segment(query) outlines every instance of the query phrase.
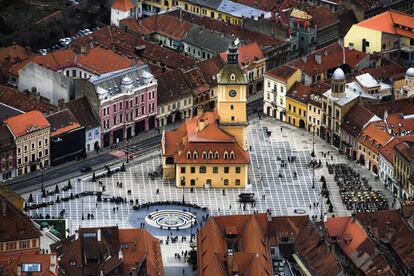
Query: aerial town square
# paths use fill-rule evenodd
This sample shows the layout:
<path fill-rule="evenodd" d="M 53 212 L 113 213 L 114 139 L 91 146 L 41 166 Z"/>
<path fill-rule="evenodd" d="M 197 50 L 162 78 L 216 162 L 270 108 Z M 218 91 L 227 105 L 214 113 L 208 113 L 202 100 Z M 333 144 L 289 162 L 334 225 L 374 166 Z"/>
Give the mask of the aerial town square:
<path fill-rule="evenodd" d="M 262 0 L 181 0 L 177 1 L 133 0 L 17 0 L 3 1 L 0 16 L 0 276 L 88 275 L 174 276 L 183 275 L 206 276 L 413 275 L 414 263 L 414 0 Z"/>

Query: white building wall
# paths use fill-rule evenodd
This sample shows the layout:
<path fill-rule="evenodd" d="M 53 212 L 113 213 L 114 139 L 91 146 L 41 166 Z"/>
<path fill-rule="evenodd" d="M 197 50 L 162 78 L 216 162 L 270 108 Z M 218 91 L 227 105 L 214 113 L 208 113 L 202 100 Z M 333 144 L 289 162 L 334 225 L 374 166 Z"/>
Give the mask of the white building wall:
<path fill-rule="evenodd" d="M 113 24 L 119 27 L 119 21 L 121 20 L 129 17 L 131 12 L 130 11 L 126 11 L 126 12 L 111 8 L 111 24 Z"/>
<path fill-rule="evenodd" d="M 96 143 L 96 141 L 101 149 L 100 138 L 101 134 L 100 131 L 100 127 L 95 127 L 97 128 L 89 129 L 85 132 L 85 146 L 86 152 L 93 152 L 95 143 Z"/>

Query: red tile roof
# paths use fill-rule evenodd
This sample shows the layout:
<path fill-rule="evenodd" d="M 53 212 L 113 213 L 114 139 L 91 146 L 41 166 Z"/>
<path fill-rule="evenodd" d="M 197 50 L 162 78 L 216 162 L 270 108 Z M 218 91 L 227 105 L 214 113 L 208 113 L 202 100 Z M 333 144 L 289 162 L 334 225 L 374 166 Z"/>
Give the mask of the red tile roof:
<path fill-rule="evenodd" d="M 384 243 L 389 243 L 393 250 L 392 255 L 395 252 L 398 257 L 406 266 L 409 270 L 414 271 L 414 255 L 412 254 L 414 251 L 414 232 L 403 218 L 402 218 L 399 210 L 386 210 L 384 211 L 361 213 L 357 213 L 356 216 L 361 225 L 363 225 L 365 229 L 369 228 L 370 233 Z"/>
<path fill-rule="evenodd" d="M 240 68 L 244 68 L 246 66 L 250 66 L 248 65 L 253 64 L 258 61 L 264 59 L 264 55 L 257 42 L 255 42 L 242 46 L 238 48 L 238 59 L 240 67 Z M 220 55 L 223 61 L 223 62 L 227 61 L 227 52 L 224 52 L 220 54 Z"/>
<path fill-rule="evenodd" d="M 57 111 L 57 107 L 47 103 L 38 98 L 27 95 L 26 94 L 8 86 L 0 85 L 0 102 L 8 105 L 25 112 L 36 110 L 40 111 L 44 114 L 49 114 L 49 113 Z"/>
<path fill-rule="evenodd" d="M 24 264 L 40 264 L 40 272 L 33 272 L 29 275 L 36 276 L 47 276 L 58 275 L 58 271 L 56 254 L 42 254 L 39 252 L 34 251 L 25 252 L 16 254 L 12 256 L 8 256 L 7 254 L 0 254 L 0 265 L 4 270 L 1 272 L 5 275 L 19 275 L 18 270 Z M 55 257 L 55 263 L 53 264 L 50 260 Z M 27 275 L 27 272 L 19 272 L 23 275 Z M 11 262 L 8 260 L 12 260 Z"/>
<path fill-rule="evenodd" d="M 410 141 L 404 141 L 398 144 L 394 147 L 395 151 L 402 155 L 408 162 L 410 162 L 414 160 L 414 142 Z"/>
<path fill-rule="evenodd" d="M 10 202 L 7 199 L 0 195 L 0 234 L 0 242 L 15 241 L 32 239 L 36 239 L 40 238 L 41 234 L 39 230 L 35 227 L 32 221 L 24 214 L 19 210 Z M 3 216 L 3 212 L 2 210 L 3 206 L 3 202 L 5 202 L 5 216 Z"/>
<path fill-rule="evenodd" d="M 194 24 L 186 21 L 180 20 L 179 18 L 167 15 L 153 15 L 155 16 L 145 17 L 138 21 L 134 19 L 130 18 L 121 20 L 120 23 L 121 28 L 126 27 L 126 32 L 133 32 L 137 34 L 145 36 L 154 33 L 158 33 L 165 36 L 181 41 Z"/>
<path fill-rule="evenodd" d="M 46 117 L 51 126 L 50 135 L 52 137 L 58 136 L 62 134 L 76 129 L 81 128 L 81 126 L 78 122 L 75 117 L 69 109 L 66 109 L 52 114 Z"/>
<path fill-rule="evenodd" d="M 405 99 L 397 100 L 381 103 L 376 104 L 372 104 L 366 107 L 369 109 L 369 110 L 381 118 L 385 117 L 384 116 L 385 111 L 387 111 L 388 115 L 396 113 L 400 113 L 404 115 L 409 115 L 414 114 L 414 98 L 410 97 Z"/>
<path fill-rule="evenodd" d="M 339 23 L 338 17 L 336 15 L 329 7 L 323 6 L 318 6 L 320 7 L 315 7 L 310 9 L 308 12 L 312 17 L 312 25 L 316 25 L 318 29 L 319 30 L 324 29 L 323 28 L 331 26 L 331 25 Z"/>
<path fill-rule="evenodd" d="M 147 63 L 152 63 L 161 66 L 165 66 L 170 69 L 175 69 L 188 66 L 192 66 L 194 64 L 194 60 L 189 57 L 180 54 L 175 51 L 162 47 L 151 42 L 147 41 L 125 32 L 114 26 L 107 26 L 95 31 L 93 34 L 76 39 L 74 43 L 74 47 L 89 47 L 90 42 L 92 42 L 106 48 L 113 49 L 115 51 L 123 54 L 130 58 L 140 59 Z"/>
<path fill-rule="evenodd" d="M 270 260 L 268 245 L 266 239 L 266 226 L 267 222 L 265 213 L 256 215 L 241 215 L 214 217 L 210 218 L 200 231 L 197 234 L 197 254 L 199 274 L 204 276 L 217 275 L 234 275 L 236 274 L 249 276 L 264 275 L 272 275 L 271 258 Z M 232 241 L 237 242 L 239 250 L 236 250 L 232 256 L 227 256 L 228 243 Z M 226 238 L 226 228 L 231 226 L 233 232 L 237 233 L 235 238 Z"/>
<path fill-rule="evenodd" d="M 365 20 L 356 25 L 359 26 L 379 31 L 391 34 L 396 34 L 410 38 L 414 38 L 414 33 L 411 31 L 403 29 L 405 28 L 414 29 L 414 16 L 398 11 L 393 10 L 389 10 L 373 17 Z"/>
<path fill-rule="evenodd" d="M 391 63 L 380 67 L 370 68 L 365 68 L 358 72 L 358 75 L 361 75 L 365 73 L 369 73 L 374 79 L 381 80 L 392 78 L 394 80 L 402 78 L 404 78 L 407 69 L 398 64 L 397 64 L 393 62 L 389 62 Z"/>
<path fill-rule="evenodd" d="M 321 105 L 319 104 L 321 103 L 315 101 L 311 99 L 311 95 L 318 95 L 320 96 L 327 91 L 330 87 L 330 86 L 322 82 L 316 83 L 310 86 L 306 86 L 303 84 L 299 82 L 295 82 L 295 83 L 287 92 L 286 97 L 287 97 L 302 103 L 305 104 L 309 103 L 311 100 L 313 104 Z"/>
<path fill-rule="evenodd" d="M 217 76 L 221 70 L 224 66 L 224 63 L 220 56 L 216 56 L 210 59 L 198 62 L 195 66 L 199 68 L 200 72 L 203 74 L 204 78 L 211 88 L 217 85 Z"/>
<path fill-rule="evenodd" d="M 59 50 L 48 54 L 44 56 L 40 55 L 33 58 L 33 62 L 57 71 L 70 67 L 78 67 L 98 75 L 127 68 L 136 64 L 136 62 L 124 56 L 117 54 L 110 50 L 99 47 L 90 48 L 85 54 L 78 54 L 70 49 Z"/>
<path fill-rule="evenodd" d="M 31 111 L 23 114 L 12 117 L 4 121 L 8 126 L 16 138 L 17 137 L 23 136 L 29 133 L 28 130 L 34 128 L 35 130 L 40 129 L 49 128 L 50 124 L 49 123 L 41 112 L 34 110 L 36 111 Z"/>
<path fill-rule="evenodd" d="M 306 54 L 306 58 L 299 58 L 287 64 L 299 69 L 303 69 L 306 75 L 313 76 L 314 73 L 319 74 L 338 67 L 343 64 L 343 50 L 337 42 L 317 50 L 307 55 Z M 360 63 L 368 54 L 355 50 L 350 50 L 347 48 L 345 48 L 345 63 L 352 68 L 357 67 Z M 321 54 L 321 63 L 319 64 L 315 59 L 316 54 Z"/>
<path fill-rule="evenodd" d="M 287 82 L 287 80 L 299 69 L 288 65 L 282 65 L 280 66 L 275 68 L 271 70 L 266 72 L 265 75 L 270 77 L 275 78 L 282 81 Z"/>
<path fill-rule="evenodd" d="M 136 7 L 133 1 L 131 0 L 114 0 L 116 1 L 112 4 L 111 8 L 114 9 L 122 11 L 128 11 Z"/>
<path fill-rule="evenodd" d="M 177 130 L 166 132 L 165 141 L 165 155 L 174 156 L 175 163 L 208 164 L 221 164 L 225 163 L 232 164 L 248 164 L 250 159 L 249 153 L 243 150 L 237 142 L 235 138 L 220 128 L 217 122 L 218 118 L 215 112 L 207 112 L 202 115 L 187 119 L 185 121 Z M 220 154 L 218 159 L 203 159 L 201 154 L 205 151 L 208 155 L 210 151 L 214 154 L 216 151 Z M 234 152 L 234 159 L 224 159 L 224 151 L 230 152 Z M 192 152 L 197 151 L 198 155 L 197 159 L 187 158 L 187 152 Z M 206 126 L 201 130 L 199 130 L 202 120 Z"/>
<path fill-rule="evenodd" d="M 379 149 L 390 141 L 392 138 L 391 134 L 387 130 L 383 121 L 370 122 L 364 129 L 363 129 L 358 138 L 358 142 L 378 155 L 379 153 Z"/>
<path fill-rule="evenodd" d="M 27 49 L 19 45 L 15 44 L 10 46 L 0 48 L 0 65 L 9 59 L 9 62 L 14 63 L 18 63 L 22 61 L 26 60 L 32 56 L 32 53 Z"/>

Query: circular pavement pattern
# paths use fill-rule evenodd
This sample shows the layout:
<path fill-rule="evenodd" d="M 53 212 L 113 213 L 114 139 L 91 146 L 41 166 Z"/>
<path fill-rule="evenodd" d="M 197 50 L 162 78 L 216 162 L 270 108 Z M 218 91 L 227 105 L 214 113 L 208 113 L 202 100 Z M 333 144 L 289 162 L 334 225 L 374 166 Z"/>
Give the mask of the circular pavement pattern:
<path fill-rule="evenodd" d="M 192 226 L 196 223 L 196 218 L 197 218 L 194 214 L 187 211 L 170 209 L 161 210 L 150 213 L 145 218 L 146 223 L 154 227 L 162 229 L 174 229 L 179 230 L 186 229 Z"/>

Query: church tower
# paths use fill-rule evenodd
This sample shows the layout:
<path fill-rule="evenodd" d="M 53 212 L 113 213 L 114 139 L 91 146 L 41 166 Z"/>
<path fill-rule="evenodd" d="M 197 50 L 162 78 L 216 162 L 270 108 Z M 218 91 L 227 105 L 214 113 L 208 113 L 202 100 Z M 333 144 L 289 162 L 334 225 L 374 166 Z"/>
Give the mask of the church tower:
<path fill-rule="evenodd" d="M 247 112 L 246 108 L 247 102 L 247 82 L 242 71 L 239 66 L 238 57 L 238 46 L 233 42 L 228 46 L 227 57 L 227 61 L 224 67 L 218 75 L 218 84 L 217 107 L 220 128 L 224 130 L 235 137 L 240 146 L 247 152 L 247 138 L 246 134 L 247 118 Z"/>

